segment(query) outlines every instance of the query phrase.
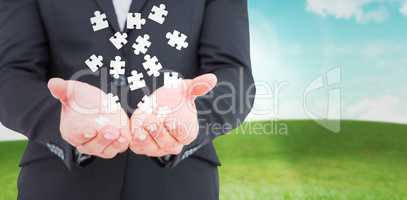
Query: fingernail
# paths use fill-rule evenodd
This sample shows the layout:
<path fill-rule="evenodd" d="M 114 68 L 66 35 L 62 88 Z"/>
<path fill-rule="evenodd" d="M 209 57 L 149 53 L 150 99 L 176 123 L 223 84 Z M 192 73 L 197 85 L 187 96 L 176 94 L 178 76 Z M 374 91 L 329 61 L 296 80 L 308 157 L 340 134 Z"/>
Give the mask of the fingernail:
<path fill-rule="evenodd" d="M 116 133 L 112 132 L 106 132 L 104 135 L 105 138 L 109 140 L 111 140 L 116 139 L 118 135 Z"/>
<path fill-rule="evenodd" d="M 118 139 L 119 143 L 125 144 L 126 142 L 127 144 L 127 139 L 123 137 L 121 137 Z"/>
<path fill-rule="evenodd" d="M 85 132 L 84 137 L 90 139 L 88 138 L 93 138 L 95 135 L 95 133 L 86 133 Z"/>
<path fill-rule="evenodd" d="M 157 126 L 155 124 L 151 124 L 153 125 L 150 125 L 147 127 L 150 132 L 153 132 L 157 130 Z"/>
<path fill-rule="evenodd" d="M 98 125 L 102 126 L 106 125 L 109 121 L 109 119 L 104 117 L 99 117 L 95 119 L 95 121 Z"/>
<path fill-rule="evenodd" d="M 176 128 L 176 123 L 174 122 L 167 122 L 166 125 L 168 129 L 173 130 Z"/>
<path fill-rule="evenodd" d="M 138 139 L 142 141 L 146 140 L 147 136 L 143 133 L 139 133 L 138 135 Z"/>

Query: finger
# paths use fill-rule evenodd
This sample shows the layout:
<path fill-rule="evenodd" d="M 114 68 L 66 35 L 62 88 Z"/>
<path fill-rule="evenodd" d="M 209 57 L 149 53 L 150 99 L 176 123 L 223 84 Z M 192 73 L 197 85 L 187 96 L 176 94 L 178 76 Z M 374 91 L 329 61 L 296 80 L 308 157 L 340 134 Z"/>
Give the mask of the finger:
<path fill-rule="evenodd" d="M 197 124 L 198 122 L 194 123 L 186 124 L 182 124 L 180 125 L 185 132 L 185 134 L 187 137 L 186 141 L 186 145 L 188 145 L 192 143 L 198 136 L 199 132 L 199 125 Z M 178 129 L 180 128 L 179 126 Z"/>
<path fill-rule="evenodd" d="M 105 149 L 102 154 L 106 159 L 111 159 L 115 157 L 116 157 L 116 155 L 125 151 L 126 151 L 129 145 L 129 140 L 126 138 L 122 136 L 117 140 L 115 141 L 107 147 Z"/>
<path fill-rule="evenodd" d="M 144 146 L 154 141 L 149 141 L 148 134 L 142 127 L 143 121 L 141 113 L 138 108 L 133 114 L 130 120 L 130 127 L 132 139 L 131 141 L 130 148 L 134 153 L 139 154 L 144 154 Z"/>
<path fill-rule="evenodd" d="M 163 123 L 164 129 L 166 129 L 167 134 L 169 134 L 176 142 L 176 143 L 167 149 L 165 151 L 165 155 L 161 155 L 163 156 L 170 155 L 177 155 L 181 153 L 183 149 L 184 145 L 180 142 L 170 133 L 171 131 L 171 127 L 167 128 L 168 127 L 164 124 Z M 172 131 L 177 128 L 175 121 L 172 126 Z"/>
<path fill-rule="evenodd" d="M 88 149 L 81 145 L 79 146 L 77 146 L 76 149 L 77 151 L 83 154 L 92 155 L 94 155 L 93 152 L 92 152 Z"/>
<path fill-rule="evenodd" d="M 165 155 L 169 154 L 159 147 L 157 143 L 148 132 L 146 129 L 143 129 L 146 136 L 146 138 L 141 145 L 140 143 L 137 145 L 139 149 L 140 148 L 142 153 L 141 154 L 151 157 L 160 157 L 164 155 Z"/>
<path fill-rule="evenodd" d="M 88 153 L 92 154 L 93 155 L 98 155 L 102 153 L 108 145 L 109 145 L 119 138 L 120 134 L 118 129 L 111 126 L 105 126 L 105 127 L 99 130 L 97 135 L 95 138 L 88 142 L 80 146 L 79 145 L 79 149 L 82 149 Z"/>
<path fill-rule="evenodd" d="M 133 152 L 137 154 L 144 155 L 151 155 L 155 152 L 159 152 L 159 148 L 158 146 L 148 133 L 147 131 L 142 128 L 134 128 L 132 134 L 133 132 L 133 138 L 130 147 Z"/>
<path fill-rule="evenodd" d="M 168 153 L 163 151 L 164 150 L 159 149 L 158 146 L 152 145 L 147 145 L 143 147 L 140 147 L 134 144 L 134 143 L 132 144 L 131 144 L 130 148 L 135 154 L 148 156 L 151 157 L 160 157 L 166 155 L 168 155 Z M 155 142 L 153 141 L 152 141 L 153 143 Z"/>
<path fill-rule="evenodd" d="M 72 145 L 76 147 L 86 143 L 93 139 L 97 134 L 96 130 L 86 129 L 81 130 L 83 131 L 77 131 L 81 133 L 74 133 L 67 135 L 68 134 L 62 135 L 62 137 L 63 139 Z"/>
<path fill-rule="evenodd" d="M 155 150 L 145 149 L 145 154 L 143 154 L 149 157 L 160 157 L 164 156 L 169 155 L 169 152 L 163 150 L 158 148 L 159 149 Z"/>
<path fill-rule="evenodd" d="M 133 113 L 130 120 L 131 121 L 130 126 L 130 130 L 133 130 L 135 128 L 142 127 L 144 123 L 144 122 L 149 116 L 148 114 L 143 111 L 143 109 L 136 109 Z"/>
<path fill-rule="evenodd" d="M 177 145 L 179 143 L 169 134 L 164 126 L 160 124 L 154 124 L 156 123 L 148 125 L 145 128 L 149 134 L 157 144 L 161 150 L 167 151 L 171 149 Z"/>
<path fill-rule="evenodd" d="M 144 145 L 142 144 L 147 144 L 151 141 L 148 140 L 151 139 L 148 133 L 144 128 L 134 128 L 132 132 L 134 141 L 139 144 Z"/>
<path fill-rule="evenodd" d="M 188 132 L 186 127 L 184 127 L 184 125 L 177 121 L 171 120 L 173 121 L 165 121 L 164 124 L 165 127 L 168 131 L 172 137 L 176 139 L 178 143 L 185 145 L 187 145 L 191 143 L 192 142 L 191 140 L 192 136 L 191 136 L 190 132 Z"/>
<path fill-rule="evenodd" d="M 53 97 L 59 100 L 64 104 L 66 103 L 68 99 L 67 90 L 67 82 L 64 80 L 60 78 L 51 78 L 48 83 L 48 87 Z"/>
<path fill-rule="evenodd" d="M 209 73 L 197 77 L 193 79 L 188 87 L 189 93 L 192 96 L 196 97 L 204 95 L 210 91 L 216 86 L 217 82 L 217 77 L 213 74 Z"/>
<path fill-rule="evenodd" d="M 124 126 L 120 128 L 120 134 L 122 135 L 119 135 L 125 139 L 130 142 L 132 138 L 132 136 L 131 132 L 129 128 L 129 123 L 127 120 L 127 126 Z"/>
<path fill-rule="evenodd" d="M 180 144 L 174 147 L 170 150 L 169 151 L 168 150 L 169 154 L 174 155 L 179 155 L 182 151 L 184 147 L 185 146 Z"/>

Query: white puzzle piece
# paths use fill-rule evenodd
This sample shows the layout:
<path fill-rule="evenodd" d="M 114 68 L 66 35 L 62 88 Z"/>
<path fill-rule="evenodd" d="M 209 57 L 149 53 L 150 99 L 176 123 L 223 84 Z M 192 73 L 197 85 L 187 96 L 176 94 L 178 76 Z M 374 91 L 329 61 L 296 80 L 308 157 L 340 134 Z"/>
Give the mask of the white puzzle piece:
<path fill-rule="evenodd" d="M 149 41 L 150 37 L 148 34 L 146 34 L 142 37 L 143 36 L 138 36 L 135 42 L 132 46 L 134 50 L 134 54 L 136 55 L 143 54 L 147 53 L 148 49 L 151 45 L 152 43 Z"/>
<path fill-rule="evenodd" d="M 85 61 L 85 63 L 92 72 L 94 72 L 99 71 L 97 70 L 103 66 L 103 57 L 99 55 L 100 56 L 97 56 L 94 54 L 90 56 L 90 58 Z"/>
<path fill-rule="evenodd" d="M 139 73 L 135 70 L 131 71 L 131 73 L 132 75 L 128 77 L 128 81 L 131 92 L 132 91 L 145 87 L 146 85 L 144 78 L 142 73 Z"/>
<path fill-rule="evenodd" d="M 128 13 L 127 16 L 127 29 L 135 29 L 139 30 L 142 29 L 142 26 L 145 25 L 146 21 L 143 17 L 142 19 L 141 13 Z"/>
<path fill-rule="evenodd" d="M 125 61 L 122 61 L 120 56 L 116 56 L 115 59 L 110 62 L 110 68 L 109 72 L 115 79 L 119 79 L 120 75 L 124 75 L 125 73 Z"/>
<path fill-rule="evenodd" d="M 162 68 L 161 62 L 160 64 L 156 56 L 152 57 L 148 54 L 144 56 L 145 62 L 142 64 L 144 68 L 149 76 L 159 77 L 160 73 L 160 71 Z"/>
<path fill-rule="evenodd" d="M 152 113 L 154 109 L 153 100 L 148 96 L 144 96 L 141 101 L 137 104 L 137 107 L 143 111 L 144 112 L 148 114 L 151 114 Z"/>
<path fill-rule="evenodd" d="M 95 11 L 94 14 L 95 16 L 90 18 L 90 19 L 94 33 L 95 32 L 109 27 L 109 23 L 108 23 L 106 14 L 102 13 L 99 11 Z"/>
<path fill-rule="evenodd" d="M 165 18 L 168 14 L 168 11 L 166 9 L 166 5 L 164 4 L 160 4 L 160 6 L 153 6 L 153 7 L 148 17 L 150 19 L 160 24 L 163 24 L 165 20 Z"/>
<path fill-rule="evenodd" d="M 187 37 L 185 34 L 178 32 L 180 31 L 174 30 L 173 33 L 169 32 L 166 34 L 166 38 L 169 40 L 168 43 L 171 47 L 175 47 L 178 50 L 182 50 L 182 48 L 187 48 L 189 45 L 187 41 L 186 43 Z"/>
<path fill-rule="evenodd" d="M 109 39 L 112 44 L 119 50 L 120 49 L 125 45 L 126 45 L 128 41 L 127 40 L 127 33 L 123 33 L 117 32 Z"/>
<path fill-rule="evenodd" d="M 178 88 L 182 82 L 183 79 L 180 76 L 179 78 L 179 73 L 175 72 L 164 72 L 164 87 L 167 88 Z"/>

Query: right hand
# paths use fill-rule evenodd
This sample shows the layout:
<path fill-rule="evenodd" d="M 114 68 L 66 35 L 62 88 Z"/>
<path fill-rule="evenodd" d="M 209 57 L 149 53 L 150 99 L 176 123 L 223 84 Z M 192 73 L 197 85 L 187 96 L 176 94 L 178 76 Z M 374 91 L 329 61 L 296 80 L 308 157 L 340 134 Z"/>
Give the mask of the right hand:
<path fill-rule="evenodd" d="M 149 98 L 153 101 L 148 104 L 151 112 L 147 112 L 142 108 L 138 108 L 133 114 L 130 120 L 133 139 L 130 145 L 130 149 L 135 153 L 141 155 L 146 155 L 152 157 L 160 157 L 168 155 L 177 155 L 181 153 L 185 146 L 190 144 L 198 137 L 199 129 L 198 112 L 195 103 L 195 99 L 200 96 L 205 95 L 215 87 L 217 83 L 217 77 L 213 74 L 205 74 L 192 79 L 183 79 L 179 87 L 171 88 L 161 87 L 155 91 Z M 160 114 L 159 109 L 164 107 L 168 109 L 164 115 Z"/>
<path fill-rule="evenodd" d="M 70 144 L 77 148 L 78 151 L 84 154 L 91 155 L 107 159 L 113 158 L 118 154 L 127 150 L 131 140 L 131 136 L 129 128 L 129 120 L 127 115 L 119 104 L 116 109 L 111 109 L 113 106 L 107 103 L 108 95 L 98 88 L 82 82 L 69 80 L 69 82 L 59 78 L 53 78 L 48 83 L 48 87 L 52 95 L 61 102 L 62 106 L 61 114 L 60 127 L 62 138 Z"/>

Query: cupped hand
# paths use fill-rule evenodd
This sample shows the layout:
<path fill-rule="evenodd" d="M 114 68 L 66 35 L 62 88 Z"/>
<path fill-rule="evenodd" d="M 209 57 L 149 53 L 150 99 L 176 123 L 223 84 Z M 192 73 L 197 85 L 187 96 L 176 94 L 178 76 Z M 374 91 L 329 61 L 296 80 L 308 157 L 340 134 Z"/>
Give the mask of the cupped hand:
<path fill-rule="evenodd" d="M 162 87 L 158 89 L 151 95 L 144 99 L 144 105 L 139 107 L 133 114 L 130 120 L 130 125 L 133 138 L 130 145 L 130 149 L 135 153 L 152 157 L 159 157 L 167 155 L 176 155 L 180 153 L 185 145 L 192 143 L 198 136 L 199 127 L 197 110 L 195 104 L 195 99 L 200 96 L 204 95 L 213 89 L 218 81 L 214 74 L 205 74 L 193 79 L 182 80 L 177 88 L 172 88 Z"/>
<path fill-rule="evenodd" d="M 129 121 L 128 117 L 120 105 L 109 100 L 111 97 L 98 88 L 82 82 L 69 80 L 69 82 L 59 78 L 53 78 L 48 83 L 48 87 L 52 95 L 61 102 L 62 106 L 61 112 L 60 131 L 63 139 L 76 148 L 80 152 L 86 154 L 108 159 L 114 158 L 118 154 L 128 149 L 131 138 L 129 127 Z"/>

